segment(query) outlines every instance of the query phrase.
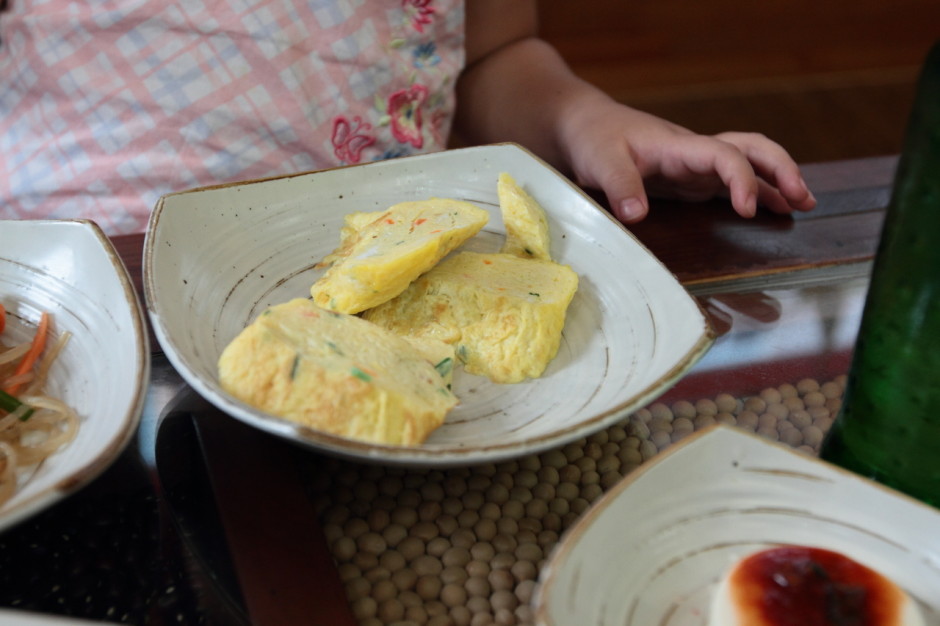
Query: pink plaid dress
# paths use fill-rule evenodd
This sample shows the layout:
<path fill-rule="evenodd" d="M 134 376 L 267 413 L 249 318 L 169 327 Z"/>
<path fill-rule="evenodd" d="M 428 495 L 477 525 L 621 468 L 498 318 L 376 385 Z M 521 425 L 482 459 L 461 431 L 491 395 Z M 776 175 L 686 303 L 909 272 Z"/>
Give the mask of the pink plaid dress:
<path fill-rule="evenodd" d="M 454 109 L 454 82 L 464 63 L 463 4 L 457 0 L 9 0 L 0 17 L 0 218 L 86 218 L 95 220 L 110 235 L 143 231 L 155 202 L 162 194 L 199 186 L 325 168 L 442 149 L 449 132 Z"/>

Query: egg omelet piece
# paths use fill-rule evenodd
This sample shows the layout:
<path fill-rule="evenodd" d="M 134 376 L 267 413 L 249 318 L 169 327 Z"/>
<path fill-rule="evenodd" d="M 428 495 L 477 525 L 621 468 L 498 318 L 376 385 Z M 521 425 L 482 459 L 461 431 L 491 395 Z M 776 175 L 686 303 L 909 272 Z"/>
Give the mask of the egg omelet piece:
<path fill-rule="evenodd" d="M 339 247 L 323 261 L 331 266 L 311 288 L 311 294 L 316 304 L 323 308 L 351 314 L 373 307 L 399 294 L 416 278 L 481 229 L 489 219 L 489 212 L 470 203 L 451 199 L 433 198 L 429 200 L 399 203 L 382 212 L 347 216 Z M 366 215 L 375 217 L 370 221 Z"/>
<path fill-rule="evenodd" d="M 426 360 L 434 365 L 435 369 L 441 377 L 448 390 L 452 388 L 454 370 L 456 362 L 456 353 L 453 345 L 432 337 L 422 337 L 401 335 L 402 338 L 409 342 L 416 351 Z"/>
<path fill-rule="evenodd" d="M 578 276 L 570 267 L 549 261 L 523 258 L 503 253 L 460 252 L 446 259 L 418 279 L 396 298 L 363 313 L 365 319 L 403 335 L 434 338 L 453 344 L 458 359 L 469 373 L 485 376 L 496 383 L 513 383 L 540 376 L 558 351 L 568 306 L 578 287 Z"/>
<path fill-rule="evenodd" d="M 458 401 L 434 365 L 424 357 L 428 351 L 416 349 L 411 342 L 358 317 L 320 309 L 308 299 L 299 298 L 267 309 L 227 345 L 217 362 L 221 386 L 237 399 L 267 412 L 314 429 L 353 439 L 376 443 L 408 445 L 421 444 L 442 422 Z"/>
<path fill-rule="evenodd" d="M 543 207 L 529 194 L 507 173 L 501 173 L 498 178 L 497 187 L 499 205 L 506 231 L 506 241 L 501 251 L 505 253 L 527 258 L 550 260 L 550 239 L 548 221 Z"/>

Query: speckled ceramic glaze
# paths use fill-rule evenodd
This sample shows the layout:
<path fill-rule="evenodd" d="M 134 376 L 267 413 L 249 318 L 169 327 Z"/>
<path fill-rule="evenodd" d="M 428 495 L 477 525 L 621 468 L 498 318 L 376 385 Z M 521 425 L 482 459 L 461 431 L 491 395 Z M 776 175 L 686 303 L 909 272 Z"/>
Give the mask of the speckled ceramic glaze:
<path fill-rule="evenodd" d="M 664 392 L 710 347 L 713 336 L 700 307 L 656 258 L 582 191 L 518 145 L 502 144 L 371 163 L 357 166 L 185 192 L 162 197 L 151 216 L 144 252 L 144 277 L 148 311 L 159 343 L 182 376 L 200 393 L 226 413 L 266 431 L 323 450 L 358 459 L 411 465 L 444 466 L 501 460 L 557 446 L 608 426 Z M 454 385 L 460 404 L 422 446 L 400 447 L 364 444 L 304 428 L 246 406 L 223 392 L 218 383 L 216 361 L 226 344 L 267 306 L 308 295 L 310 286 L 322 272 L 313 266 L 337 246 L 344 216 L 353 211 L 378 211 L 398 202 L 444 196 L 472 202 L 492 213 L 489 224 L 464 247 L 480 251 L 497 251 L 505 238 L 497 200 L 497 176 L 506 171 L 544 206 L 549 219 L 554 260 L 571 266 L 580 276 L 579 290 L 570 306 L 560 351 L 541 378 L 512 385 L 498 385 L 458 370 Z"/>
<path fill-rule="evenodd" d="M 940 625 L 940 512 L 906 496 L 800 452 L 731 427 L 715 426 L 690 436 L 628 475 L 592 506 L 561 539 L 543 569 L 534 608 L 539 626 L 590 624 L 597 626 L 706 626 L 712 594 L 723 575 L 738 559 L 757 550 L 781 544 L 815 546 L 839 552 L 890 577 L 921 605 L 927 625 Z"/>
<path fill-rule="evenodd" d="M 6 342 L 23 341 L 33 335 L 42 310 L 53 314 L 53 334 L 71 331 L 72 337 L 50 371 L 48 391 L 76 409 L 82 421 L 75 439 L 42 463 L 25 480 L 16 494 L 0 508 L 0 529 L 6 528 L 80 488 L 99 475 L 126 447 L 139 424 L 150 368 L 149 351 L 142 309 L 124 266 L 107 237 L 94 223 L 86 221 L 0 221 L 0 300 L 8 312 Z"/>

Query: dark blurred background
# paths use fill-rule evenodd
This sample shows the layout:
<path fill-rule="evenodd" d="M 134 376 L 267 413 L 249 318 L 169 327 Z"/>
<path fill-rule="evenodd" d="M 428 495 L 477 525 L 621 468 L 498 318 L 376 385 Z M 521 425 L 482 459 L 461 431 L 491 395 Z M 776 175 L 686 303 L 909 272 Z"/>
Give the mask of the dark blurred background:
<path fill-rule="evenodd" d="M 784 145 L 802 163 L 875 156 L 898 153 L 920 66 L 930 46 L 940 38 L 940 2 L 933 0 L 609 0 L 574 2 L 570 0 L 540 0 L 541 35 L 555 45 L 577 73 L 622 101 L 703 133 L 733 130 L 760 131 Z"/>

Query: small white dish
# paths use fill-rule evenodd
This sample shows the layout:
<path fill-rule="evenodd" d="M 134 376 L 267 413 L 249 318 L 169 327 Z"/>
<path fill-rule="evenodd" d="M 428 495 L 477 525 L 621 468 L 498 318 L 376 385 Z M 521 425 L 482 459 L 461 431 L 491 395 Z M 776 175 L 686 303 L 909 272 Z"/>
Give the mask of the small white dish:
<path fill-rule="evenodd" d="M 69 330 L 73 335 L 49 372 L 48 391 L 74 408 L 82 420 L 75 439 L 40 464 L 19 487 L 16 493 L 0 509 L 1 531 L 83 487 L 103 472 L 125 449 L 139 425 L 150 369 L 150 354 L 142 309 L 127 271 L 111 243 L 95 223 L 81 220 L 0 221 L 0 300 L 7 311 L 6 342 L 24 341 L 33 335 L 42 311 L 52 314 L 54 336 Z"/>
<path fill-rule="evenodd" d="M 533 606 L 538 626 L 580 624 L 630 626 L 706 626 L 712 595 L 719 581 L 738 559 L 754 551 L 782 544 L 813 546 L 840 552 L 892 579 L 921 605 L 927 625 L 940 625 L 940 511 L 911 498 L 828 463 L 747 432 L 719 425 L 689 436 L 628 475 L 601 498 L 561 538 L 543 568 Z"/>
<path fill-rule="evenodd" d="M 376 162 L 343 168 L 188 191 L 161 197 L 150 218 L 144 250 L 145 297 L 155 335 L 170 361 L 193 388 L 221 410 L 249 424 L 313 448 L 353 458 L 416 466 L 443 466 L 498 461 L 561 445 L 615 423 L 664 392 L 706 352 L 714 338 L 703 312 L 674 276 L 617 222 L 572 183 L 518 145 L 500 144 Z M 580 274 L 579 290 L 570 306 L 561 348 L 542 378 L 513 385 L 498 385 L 458 370 L 454 389 L 461 403 L 423 445 L 410 447 L 371 445 L 304 428 L 238 402 L 222 390 L 217 379 L 217 358 L 230 340 L 266 307 L 297 297 L 309 297 L 309 288 L 322 272 L 313 266 L 337 246 L 344 215 L 356 211 L 376 211 L 401 201 L 443 197 L 472 201 L 492 214 L 487 227 L 464 245 L 466 250 L 497 251 L 506 236 L 498 207 L 497 177 L 506 171 L 544 206 L 550 222 L 553 257 Z"/>

